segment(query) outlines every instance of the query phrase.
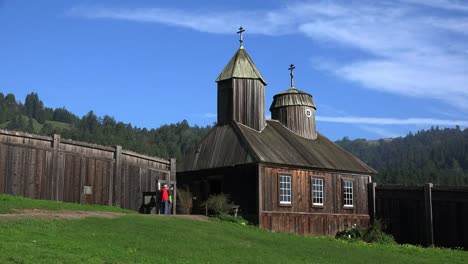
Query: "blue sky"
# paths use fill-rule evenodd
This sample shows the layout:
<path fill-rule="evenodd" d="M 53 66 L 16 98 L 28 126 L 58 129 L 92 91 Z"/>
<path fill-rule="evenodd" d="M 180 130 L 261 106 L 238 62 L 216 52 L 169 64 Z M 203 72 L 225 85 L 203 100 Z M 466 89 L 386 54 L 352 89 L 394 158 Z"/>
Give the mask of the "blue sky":
<path fill-rule="evenodd" d="M 288 64 L 295 63 L 295 87 L 313 94 L 317 109 L 317 127 L 320 132 L 333 140 L 344 137 L 373 139 L 399 136 L 432 126 L 453 127 L 457 124 L 463 128 L 468 126 L 468 2 L 443 0 L 371 1 L 163 1 L 42 1 L 0 0 L 0 92 L 13 93 L 22 101 L 29 92 L 37 92 L 47 106 L 67 108 L 81 117 L 90 110 L 101 116 L 108 114 L 119 120 L 141 127 L 153 128 L 187 119 L 190 124 L 207 125 L 216 121 L 216 78 L 239 47 L 237 29 L 241 24 L 245 29 L 244 45 L 266 80 L 266 104 L 268 108 L 275 94 L 289 88 Z"/>

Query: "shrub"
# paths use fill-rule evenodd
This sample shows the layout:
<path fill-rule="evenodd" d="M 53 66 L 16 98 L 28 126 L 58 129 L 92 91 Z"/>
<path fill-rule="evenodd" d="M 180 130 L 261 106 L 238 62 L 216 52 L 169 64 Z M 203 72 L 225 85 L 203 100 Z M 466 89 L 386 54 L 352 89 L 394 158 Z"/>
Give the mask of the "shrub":
<path fill-rule="evenodd" d="M 335 238 L 340 239 L 352 241 L 364 241 L 369 243 L 390 244 L 395 244 L 394 237 L 382 231 L 382 225 L 379 220 L 375 220 L 374 223 L 366 228 L 363 228 L 354 226 L 343 231 L 337 232 Z"/>
<path fill-rule="evenodd" d="M 215 195 L 211 195 L 204 204 L 208 209 L 210 211 L 214 213 L 214 215 L 226 214 L 227 215 L 230 211 L 233 206 L 235 206 L 230 200 L 230 199 L 229 195 L 221 193 L 222 194 Z"/>
<path fill-rule="evenodd" d="M 190 214 L 193 206 L 192 194 L 189 189 L 181 188 L 177 190 L 177 209 L 178 213 L 183 214 Z"/>
<path fill-rule="evenodd" d="M 337 232 L 337 233 L 335 236 L 335 238 L 339 239 L 348 240 L 352 241 L 361 240 L 364 232 L 362 228 L 360 228 L 353 226 L 352 228 L 348 228 L 342 231 Z"/>
<path fill-rule="evenodd" d="M 387 234 L 381 230 L 384 228 L 380 220 L 375 220 L 373 224 L 368 227 L 362 237 L 362 239 L 366 242 L 370 243 L 389 244 L 396 244 L 396 243 L 392 235 Z"/>

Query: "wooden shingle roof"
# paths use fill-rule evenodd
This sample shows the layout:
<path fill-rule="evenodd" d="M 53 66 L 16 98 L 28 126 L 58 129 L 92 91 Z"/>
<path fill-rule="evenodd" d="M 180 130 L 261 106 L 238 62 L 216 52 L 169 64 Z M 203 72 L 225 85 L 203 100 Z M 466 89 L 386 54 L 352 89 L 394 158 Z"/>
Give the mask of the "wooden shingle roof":
<path fill-rule="evenodd" d="M 312 95 L 297 89 L 293 87 L 275 95 L 272 104 L 270 108 L 270 110 L 277 108 L 288 106 L 307 106 L 312 107 L 316 110 L 316 107 L 313 101 Z"/>
<path fill-rule="evenodd" d="M 319 133 L 317 139 L 313 140 L 296 135 L 276 120 L 268 120 L 267 125 L 263 131 L 259 132 L 236 122 L 222 126 L 215 126 L 196 148 L 189 153 L 178 165 L 178 172 L 191 171 L 223 167 L 252 163 L 266 163 L 345 172 L 371 174 L 376 174 L 375 170 Z"/>
<path fill-rule="evenodd" d="M 246 51 L 242 46 L 234 55 L 225 67 L 216 80 L 217 82 L 234 78 L 241 78 L 258 79 L 262 81 L 266 86 L 266 82 L 263 77 Z"/>

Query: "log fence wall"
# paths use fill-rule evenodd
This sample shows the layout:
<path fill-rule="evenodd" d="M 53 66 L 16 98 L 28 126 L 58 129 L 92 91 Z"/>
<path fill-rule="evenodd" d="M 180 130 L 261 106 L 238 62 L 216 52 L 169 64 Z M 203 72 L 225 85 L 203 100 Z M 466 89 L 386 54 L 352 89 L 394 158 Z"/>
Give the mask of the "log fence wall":
<path fill-rule="evenodd" d="M 375 219 L 380 219 L 386 227 L 386 231 L 394 236 L 397 242 L 404 243 L 430 246 L 453 247 L 459 247 L 468 249 L 468 187 L 440 186 L 434 186 L 430 183 L 420 186 L 378 185 L 374 183 L 369 183 L 369 209 L 371 217 L 371 222 Z"/>
<path fill-rule="evenodd" d="M 56 134 L 51 137 L 35 135 L 19 132 L 0 130 L 0 193 L 16 195 L 37 199 L 53 200 L 86 204 L 96 204 L 117 206 L 137 211 L 141 203 L 142 192 L 157 191 L 159 181 L 172 182 L 176 181 L 176 166 L 175 159 L 167 160 L 140 154 L 125 150 L 121 146 L 109 147 L 63 139 Z"/>

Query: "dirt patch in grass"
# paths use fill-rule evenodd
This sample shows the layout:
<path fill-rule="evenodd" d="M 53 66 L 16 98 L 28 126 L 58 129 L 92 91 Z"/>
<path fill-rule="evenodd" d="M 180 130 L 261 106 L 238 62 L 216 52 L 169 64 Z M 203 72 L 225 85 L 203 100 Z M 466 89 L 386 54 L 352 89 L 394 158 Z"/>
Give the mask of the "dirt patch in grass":
<path fill-rule="evenodd" d="M 114 218 L 124 216 L 129 214 L 114 212 L 96 211 L 62 210 L 31 209 L 14 209 L 14 213 L 0 214 L 0 219 L 8 219 L 29 218 L 54 219 L 52 218 L 71 219 L 81 219 L 89 217 L 110 218 Z M 168 217 L 188 219 L 200 221 L 209 221 L 209 217 L 202 215 L 168 215 L 168 216 L 152 214 L 153 215 L 141 215 L 139 216 L 152 217 Z"/>
<path fill-rule="evenodd" d="M 125 213 L 110 212 L 94 211 L 83 211 L 61 210 L 57 211 L 53 210 L 35 209 L 15 209 L 14 213 L 4 214 L 0 214 L 0 219 L 4 218 L 8 219 L 29 218 L 45 218 L 50 219 L 50 218 L 73 219 L 80 219 L 89 217 L 112 218 L 118 217 L 126 215 Z"/>

